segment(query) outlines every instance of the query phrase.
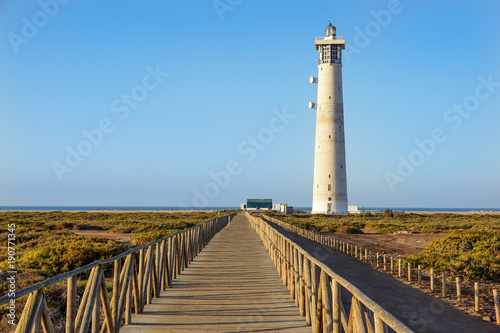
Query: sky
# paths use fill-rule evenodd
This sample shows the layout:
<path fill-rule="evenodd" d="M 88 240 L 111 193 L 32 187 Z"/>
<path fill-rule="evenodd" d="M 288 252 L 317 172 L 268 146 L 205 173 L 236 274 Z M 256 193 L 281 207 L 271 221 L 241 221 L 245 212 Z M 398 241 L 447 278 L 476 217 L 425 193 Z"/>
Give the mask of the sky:
<path fill-rule="evenodd" d="M 309 76 L 318 76 L 314 38 L 322 35 L 330 20 L 347 42 L 343 60 L 344 111 L 349 205 L 372 207 L 500 208 L 500 60 L 500 2 L 492 0 L 281 1 L 241 0 L 96 1 L 42 0 L 38 1 L 0 1 L 0 206 L 238 206 L 248 198 L 267 198 L 299 207 L 312 206 L 315 112 L 307 104 L 316 100 L 316 84 L 309 84 Z"/>

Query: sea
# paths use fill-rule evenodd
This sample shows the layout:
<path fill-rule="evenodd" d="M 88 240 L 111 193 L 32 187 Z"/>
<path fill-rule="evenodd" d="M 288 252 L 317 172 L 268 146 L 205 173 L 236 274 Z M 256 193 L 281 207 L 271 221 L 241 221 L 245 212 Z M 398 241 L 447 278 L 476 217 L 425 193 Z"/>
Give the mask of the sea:
<path fill-rule="evenodd" d="M 239 209 L 239 207 L 219 206 L 208 207 L 180 206 L 0 206 L 0 211 L 118 211 L 122 210 L 131 211 L 154 211 L 177 210 L 214 210 L 235 209 Z M 396 211 L 431 211 L 454 212 L 485 211 L 499 211 L 500 208 L 439 208 L 417 207 L 358 207 L 358 209 L 368 211 L 382 211 L 387 208 Z M 312 207 L 294 207 L 294 210 L 311 211 Z"/>

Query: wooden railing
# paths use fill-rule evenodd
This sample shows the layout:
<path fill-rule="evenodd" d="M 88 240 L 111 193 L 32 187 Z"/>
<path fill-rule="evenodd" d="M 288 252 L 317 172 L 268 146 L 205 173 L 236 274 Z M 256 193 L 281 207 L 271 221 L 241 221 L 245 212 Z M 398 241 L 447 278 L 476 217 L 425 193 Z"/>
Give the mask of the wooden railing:
<path fill-rule="evenodd" d="M 341 333 L 343 328 L 344 332 L 386 333 L 390 328 L 396 332 L 412 332 L 408 327 L 368 297 L 352 284 L 338 275 L 334 271 L 311 255 L 294 242 L 279 232 L 267 222 L 259 218 L 246 213 L 253 227 L 260 236 L 284 283 L 288 287 L 291 297 L 300 311 L 301 316 L 305 316 L 306 320 L 312 327 L 314 333 L 325 332 Z M 351 294 L 350 310 L 347 315 L 341 296 L 342 287 Z"/>
<path fill-rule="evenodd" d="M 409 261 L 403 268 L 403 261 L 404 255 L 398 254 L 385 254 L 377 252 L 374 253 L 370 250 L 335 238 L 331 236 L 324 235 L 314 230 L 306 230 L 267 215 L 263 215 L 263 219 L 271 222 L 286 230 L 290 231 L 315 242 L 351 256 L 356 259 L 371 265 L 375 268 L 393 276 L 400 278 L 404 278 L 409 282 L 416 281 L 416 287 L 427 290 L 423 281 L 425 277 L 429 282 L 428 290 L 432 293 L 436 293 L 439 291 L 436 285 L 440 284 L 440 295 L 442 298 L 455 297 L 460 308 L 464 306 L 462 295 L 463 291 L 467 290 L 470 294 L 474 295 L 474 301 L 471 303 L 472 311 L 479 314 L 481 308 L 493 307 L 495 310 L 496 323 L 500 326 L 500 301 L 498 289 L 491 290 L 493 298 L 481 297 L 480 286 L 480 281 L 473 282 L 473 286 L 468 288 L 462 285 L 463 281 L 459 277 L 455 277 L 455 281 L 449 280 L 443 271 L 440 275 L 435 275 L 435 269 L 431 267 L 427 270 L 423 270 L 422 265 L 416 263 L 413 268 Z M 453 288 L 455 292 L 455 296 L 452 295 Z M 483 290 L 482 296 L 487 293 Z M 468 282 L 470 287 L 472 282 Z"/>
<path fill-rule="evenodd" d="M 15 298 L 4 296 L 0 298 L 0 306 L 14 299 L 29 295 L 15 332 L 40 332 L 51 333 L 55 332 L 44 293 L 44 289 L 62 281 L 67 281 L 67 306 L 65 332 L 70 333 L 87 333 L 90 327 L 92 333 L 119 333 L 123 318 L 125 324 L 131 324 L 133 309 L 136 314 L 142 313 L 145 304 L 150 304 L 153 297 L 159 297 L 160 291 L 166 290 L 171 284 L 173 279 L 187 267 L 198 253 L 207 245 L 214 235 L 230 222 L 235 213 L 226 216 L 215 218 L 147 244 L 132 249 L 112 258 L 95 262 L 67 273 L 55 277 L 16 292 Z M 77 279 L 79 275 L 90 270 L 90 274 L 83 295 L 77 305 Z M 112 299 L 108 298 L 104 273 L 104 265 L 112 265 L 113 281 Z M 104 315 L 104 320 L 101 324 L 101 307 Z"/>

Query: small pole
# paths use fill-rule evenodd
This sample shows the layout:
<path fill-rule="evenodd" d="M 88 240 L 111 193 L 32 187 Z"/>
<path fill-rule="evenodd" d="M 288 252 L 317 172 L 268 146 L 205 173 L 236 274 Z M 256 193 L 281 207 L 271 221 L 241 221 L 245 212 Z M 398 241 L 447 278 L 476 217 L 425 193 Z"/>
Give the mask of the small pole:
<path fill-rule="evenodd" d="M 430 287 L 431 291 L 434 291 L 434 268 L 431 268 L 430 275 Z"/>
<path fill-rule="evenodd" d="M 379 268 L 379 252 L 377 252 L 376 255 L 376 268 Z"/>
<path fill-rule="evenodd" d="M 411 264 L 412 263 L 408 262 L 408 281 L 411 282 Z"/>
<path fill-rule="evenodd" d="M 402 260 L 400 259 L 398 259 L 398 277 L 402 277 Z"/>
<path fill-rule="evenodd" d="M 422 266 L 420 265 L 418 265 L 417 280 L 418 285 L 422 284 L 421 283 L 422 277 Z"/>
<path fill-rule="evenodd" d="M 457 296 L 457 300 L 460 304 L 462 301 L 462 296 L 461 291 L 460 278 L 458 277 L 456 277 L 456 290 Z"/>
<path fill-rule="evenodd" d="M 446 296 L 446 287 L 447 289 L 446 280 L 446 276 L 445 272 L 442 272 L 442 297 L 445 298 Z"/>
<path fill-rule="evenodd" d="M 500 326 L 500 303 L 499 301 L 498 290 L 496 289 L 493 290 L 493 295 L 495 307 L 496 320 L 497 324 L 499 324 Z"/>
<path fill-rule="evenodd" d="M 479 313 L 479 282 L 474 282 L 475 301 L 475 312 L 478 313 Z"/>
<path fill-rule="evenodd" d="M 385 272 L 387 268 L 386 265 L 387 261 L 386 258 L 386 254 L 384 254 L 383 257 L 383 269 Z"/>
<path fill-rule="evenodd" d="M 368 251 L 365 247 L 365 261 L 368 262 Z"/>
<path fill-rule="evenodd" d="M 390 270 L 391 274 L 394 274 L 394 259 L 391 255 L 390 260 L 390 266 L 391 266 Z"/>

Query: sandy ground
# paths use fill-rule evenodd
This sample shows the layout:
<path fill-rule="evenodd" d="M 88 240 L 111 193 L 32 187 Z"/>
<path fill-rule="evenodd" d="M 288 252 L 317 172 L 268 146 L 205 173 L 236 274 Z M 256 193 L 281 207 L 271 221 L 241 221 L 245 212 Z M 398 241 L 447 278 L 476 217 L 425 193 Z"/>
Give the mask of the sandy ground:
<path fill-rule="evenodd" d="M 129 243 L 130 239 L 136 234 L 130 233 L 109 233 L 105 231 L 107 230 L 70 230 L 75 234 L 80 236 L 93 237 L 100 237 L 112 239 L 122 243 Z"/>
<path fill-rule="evenodd" d="M 431 234 L 377 234 L 370 230 L 364 229 L 365 234 L 350 234 L 332 233 L 327 235 L 330 237 L 351 243 L 373 251 L 388 254 L 416 254 L 420 252 L 431 242 L 436 239 L 439 239 L 450 235 L 449 233 Z"/>

